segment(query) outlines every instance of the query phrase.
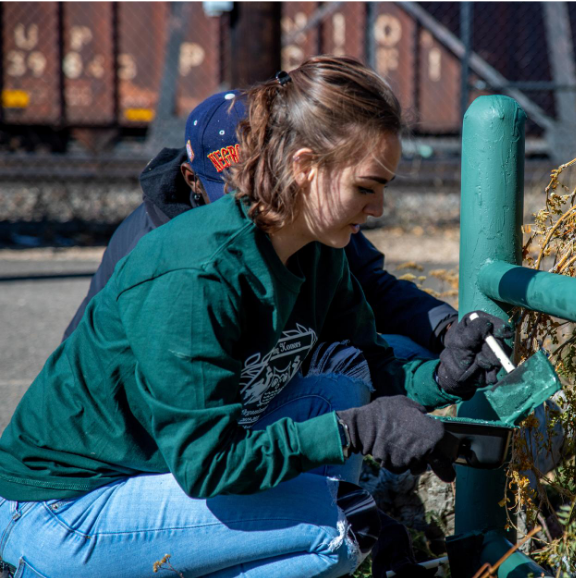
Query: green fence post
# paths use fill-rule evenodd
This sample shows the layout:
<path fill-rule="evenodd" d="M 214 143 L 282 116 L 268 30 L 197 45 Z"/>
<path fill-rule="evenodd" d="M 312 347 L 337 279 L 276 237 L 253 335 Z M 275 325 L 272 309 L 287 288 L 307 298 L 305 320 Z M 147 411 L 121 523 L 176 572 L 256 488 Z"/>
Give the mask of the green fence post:
<path fill-rule="evenodd" d="M 524 170 L 524 126 L 526 115 L 513 99 L 503 96 L 481 96 L 473 102 L 464 117 L 462 143 L 462 176 L 459 307 L 460 317 L 476 308 L 508 320 L 510 306 L 493 300 L 484 295 L 478 284 L 478 276 L 481 268 L 488 260 L 496 260 L 514 265 L 521 264 Z M 514 542 L 515 536 L 505 532 L 504 528 L 507 520 L 505 508 L 498 505 L 505 495 L 505 470 L 479 470 L 459 466 L 457 475 L 455 516 L 456 534 L 478 531 L 495 530 Z M 479 393 L 471 401 L 460 404 L 459 416 L 483 419 L 497 419 L 483 394 Z"/>

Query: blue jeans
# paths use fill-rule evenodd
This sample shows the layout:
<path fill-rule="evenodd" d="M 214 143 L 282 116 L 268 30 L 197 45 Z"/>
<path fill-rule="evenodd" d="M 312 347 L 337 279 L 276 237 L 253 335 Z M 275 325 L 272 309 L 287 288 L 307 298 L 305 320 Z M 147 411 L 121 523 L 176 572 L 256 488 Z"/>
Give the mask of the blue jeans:
<path fill-rule="evenodd" d="M 0 499 L 0 555 L 4 561 L 19 567 L 17 578 L 93 578 L 142 578 L 156 576 L 152 566 L 168 552 L 173 566 L 187 577 L 229 578 L 239 576 L 247 578 L 337 577 L 353 572 L 362 559 L 358 546 L 349 532 L 346 520 L 336 502 L 339 478 L 356 483 L 360 476 L 361 456 L 354 456 L 342 466 L 328 466 L 299 476 L 268 491 L 246 496 L 224 495 L 206 500 L 189 498 L 181 489 L 170 474 L 136 476 L 105 486 L 76 499 L 39 502 L 17 502 Z M 289 416 L 298 421 L 328 412 L 363 405 L 369 401 L 371 385 L 358 377 L 332 373 L 316 374 L 312 370 L 307 377 L 298 376 L 273 400 L 264 416 L 254 427 L 261 428 L 281 417 Z"/>

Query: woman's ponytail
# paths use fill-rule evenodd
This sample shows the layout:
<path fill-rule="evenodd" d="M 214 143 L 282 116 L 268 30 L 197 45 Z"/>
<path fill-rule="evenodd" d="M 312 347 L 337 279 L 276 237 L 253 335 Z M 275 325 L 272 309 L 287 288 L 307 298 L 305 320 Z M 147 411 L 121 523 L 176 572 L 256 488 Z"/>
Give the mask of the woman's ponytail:
<path fill-rule="evenodd" d="M 259 227 L 266 231 L 283 226 L 294 218 L 299 190 L 292 171 L 292 164 L 295 153 L 301 148 L 310 148 L 317 166 L 347 166 L 364 151 L 373 149 L 385 133 L 399 133 L 402 127 L 400 104 L 387 83 L 373 71 L 358 61 L 348 58 L 329 56 L 320 56 L 309 60 L 293 71 L 278 73 L 275 79 L 259 84 L 247 91 L 248 116 L 239 126 L 240 162 L 231 168 L 227 180 L 227 189 L 236 191 L 237 198 L 246 200 L 250 204 L 249 215 Z"/>

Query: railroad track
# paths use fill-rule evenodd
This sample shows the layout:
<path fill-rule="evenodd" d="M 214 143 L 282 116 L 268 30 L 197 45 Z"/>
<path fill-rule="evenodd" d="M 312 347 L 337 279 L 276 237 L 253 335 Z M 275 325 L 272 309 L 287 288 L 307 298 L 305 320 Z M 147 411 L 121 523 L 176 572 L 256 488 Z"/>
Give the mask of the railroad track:
<path fill-rule="evenodd" d="M 92 157 L 71 155 L 41 154 L 22 154 L 0 154 L 0 180 L 27 180 L 28 178 L 58 180 L 81 180 L 90 179 L 99 181 L 136 180 L 152 156 L 136 155 L 125 156 L 113 155 Z"/>
<path fill-rule="evenodd" d="M 106 182 L 122 180 L 136 180 L 154 154 L 147 156 L 143 151 L 137 154 L 107 155 L 92 156 L 45 154 L 0 154 L 0 181 L 36 180 L 43 179 L 54 181 L 63 180 L 90 180 L 98 182 Z M 403 160 L 399 170 L 400 177 L 394 187 L 433 187 L 450 187 L 459 187 L 460 179 L 460 158 L 449 158 L 440 160 L 419 158 L 415 160 Z M 552 160 L 526 160 L 525 173 L 525 182 L 530 182 L 541 179 L 554 168 Z"/>

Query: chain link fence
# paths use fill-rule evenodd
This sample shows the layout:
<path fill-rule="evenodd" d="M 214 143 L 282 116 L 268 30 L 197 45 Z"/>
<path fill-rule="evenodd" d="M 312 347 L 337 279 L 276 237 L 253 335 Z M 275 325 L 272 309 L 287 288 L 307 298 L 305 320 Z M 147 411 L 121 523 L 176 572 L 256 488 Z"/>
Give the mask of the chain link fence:
<path fill-rule="evenodd" d="M 236 67 L 249 61 L 256 72 L 264 55 L 275 57 L 279 67 L 289 70 L 316 53 L 352 55 L 371 65 L 390 82 L 402 103 L 412 130 L 405 144 L 405 157 L 410 161 L 407 182 L 411 186 L 457 182 L 459 167 L 459 134 L 463 112 L 471 101 L 481 94 L 504 93 L 514 97 L 528 113 L 527 150 L 530 157 L 569 160 L 576 133 L 576 74 L 573 57 L 576 4 L 560 2 L 469 3 L 441 2 L 283 2 L 270 27 L 278 26 L 280 42 L 271 44 L 257 27 L 242 29 L 263 38 L 260 52 L 243 51 L 243 38 L 234 30 L 255 4 L 224 2 L 0 2 L 1 63 L 0 160 L 0 242 L 6 242 L 13 223 L 20 223 L 20 236 L 33 237 L 38 223 L 77 223 L 81 229 L 88 222 L 116 224 L 141 199 L 136 176 L 163 146 L 182 147 L 185 117 L 200 102 L 212 93 L 234 87 Z M 133 200 L 121 203 L 118 215 L 107 209 L 116 197 Z M 271 70 L 262 67 L 258 79 L 268 78 Z M 71 201 L 85 196 L 86 202 Z"/>
<path fill-rule="evenodd" d="M 164 2 L 137 3 L 127 2 L 44 2 L 2 2 L 0 6 L 2 14 L 2 150 L 13 152 L 30 151 L 73 152 L 79 147 L 91 153 L 109 151 L 126 142 L 141 140 L 167 118 L 184 116 L 201 101 L 219 89 L 222 82 L 222 37 L 226 35 L 220 17 L 209 16 L 199 2 L 172 4 Z"/>

